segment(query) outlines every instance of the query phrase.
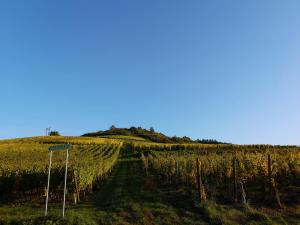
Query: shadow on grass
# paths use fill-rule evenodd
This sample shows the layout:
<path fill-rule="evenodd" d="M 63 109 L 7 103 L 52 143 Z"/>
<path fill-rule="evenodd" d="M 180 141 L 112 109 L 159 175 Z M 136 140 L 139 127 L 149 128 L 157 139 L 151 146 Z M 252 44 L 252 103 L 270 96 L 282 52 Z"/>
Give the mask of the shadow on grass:
<path fill-rule="evenodd" d="M 205 224 L 200 215 L 196 213 L 196 207 L 193 211 L 193 202 L 185 198 L 180 191 L 172 191 L 156 186 L 154 180 L 146 176 L 143 168 L 142 161 L 133 153 L 129 151 L 125 152 L 127 153 L 122 155 L 112 174 L 109 178 L 107 183 L 94 194 L 92 202 L 95 208 L 99 211 L 105 212 L 106 216 L 98 221 L 105 224 L 111 223 L 116 224 L 198 224 Z M 108 222 L 107 218 L 111 218 Z"/>

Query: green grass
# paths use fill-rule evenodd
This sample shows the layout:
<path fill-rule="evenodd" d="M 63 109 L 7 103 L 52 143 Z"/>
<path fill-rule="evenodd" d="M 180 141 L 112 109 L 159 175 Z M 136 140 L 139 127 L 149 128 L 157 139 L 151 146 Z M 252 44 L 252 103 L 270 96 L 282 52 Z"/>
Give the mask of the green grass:
<path fill-rule="evenodd" d="M 103 136 L 98 136 L 102 138 L 118 139 L 126 141 L 137 141 L 152 142 L 144 138 L 140 137 L 133 136 L 121 135 L 107 135 Z"/>

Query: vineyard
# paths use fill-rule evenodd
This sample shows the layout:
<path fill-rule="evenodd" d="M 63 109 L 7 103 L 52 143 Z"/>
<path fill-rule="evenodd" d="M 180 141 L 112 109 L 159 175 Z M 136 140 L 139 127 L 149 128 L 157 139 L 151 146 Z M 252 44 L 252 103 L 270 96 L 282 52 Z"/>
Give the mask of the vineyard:
<path fill-rule="evenodd" d="M 47 224 L 47 217 L 43 216 L 49 161 L 49 147 L 64 144 L 70 144 L 67 184 L 67 219 L 75 217 L 77 222 L 63 222 L 67 224 L 298 224 L 300 213 L 300 147 L 294 146 L 247 145 L 185 143 L 187 144 L 156 143 L 140 138 L 134 138 L 130 136 L 82 137 L 55 137 L 47 136 L 6 140 L 0 141 L 0 224 L 23 224 L 23 219 L 28 224 Z M 62 215 L 57 207 L 61 205 L 63 194 L 66 151 L 53 151 L 49 200 L 51 205 L 50 216 Z M 59 221 L 54 224 L 61 224 L 61 217 L 50 217 L 50 221 Z M 86 220 L 82 223 L 82 215 Z M 228 209 L 231 213 L 227 214 Z"/>
<path fill-rule="evenodd" d="M 141 144 L 136 144 L 132 147 L 142 152 L 142 160 L 147 174 L 151 173 L 160 177 L 160 180 L 170 185 L 185 185 L 193 190 L 193 186 L 197 201 L 202 202 L 209 200 L 222 203 L 240 203 L 246 205 L 251 204 L 251 205 L 282 208 L 285 205 L 296 205 L 300 203 L 300 148 L 293 146 L 264 146 L 260 145 L 246 146 L 222 145 L 164 145 L 156 146 L 152 144 L 143 145 Z"/>
<path fill-rule="evenodd" d="M 195 191 L 199 202 L 204 202 L 208 199 L 215 202 L 226 203 L 235 203 L 250 204 L 262 206 L 282 208 L 284 204 L 290 205 L 300 203 L 299 192 L 300 194 L 300 148 L 293 146 L 274 146 L 252 145 L 247 146 L 227 145 L 158 145 L 137 143 L 132 147 L 142 152 L 142 158 L 145 170 L 149 173 L 156 174 L 165 182 L 171 185 L 185 185 L 191 188 L 195 187 Z"/>
<path fill-rule="evenodd" d="M 68 171 L 68 188 L 69 198 L 73 198 L 75 202 L 80 199 L 80 195 L 84 195 L 92 190 L 93 182 L 104 178 L 111 171 L 117 160 L 122 143 L 120 141 L 107 139 L 85 138 L 59 137 L 37 137 L 33 138 L 29 138 L 9 140 L 0 142 L 0 197 L 3 201 L 14 200 L 24 201 L 38 199 L 45 195 L 46 182 L 49 163 L 49 154 L 48 147 L 53 145 L 69 143 L 73 146 L 70 151 Z M 51 194 L 52 199 L 59 198 L 63 185 L 63 179 L 65 160 L 65 151 L 58 151 L 53 154 L 51 177 Z"/>

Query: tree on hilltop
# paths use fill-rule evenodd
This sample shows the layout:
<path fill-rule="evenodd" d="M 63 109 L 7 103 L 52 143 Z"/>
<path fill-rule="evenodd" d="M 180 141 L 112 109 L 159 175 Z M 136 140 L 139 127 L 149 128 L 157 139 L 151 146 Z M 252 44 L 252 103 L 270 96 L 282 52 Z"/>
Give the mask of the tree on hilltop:
<path fill-rule="evenodd" d="M 49 136 L 61 136 L 59 132 L 57 131 L 51 131 L 49 134 Z"/>

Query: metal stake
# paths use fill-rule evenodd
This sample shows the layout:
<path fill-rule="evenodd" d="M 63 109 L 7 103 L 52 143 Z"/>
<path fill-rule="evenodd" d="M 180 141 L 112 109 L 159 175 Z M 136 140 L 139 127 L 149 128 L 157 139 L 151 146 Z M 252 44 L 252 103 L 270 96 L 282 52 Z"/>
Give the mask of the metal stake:
<path fill-rule="evenodd" d="M 49 165 L 48 172 L 48 180 L 47 185 L 46 200 L 45 215 L 46 216 L 47 216 L 48 204 L 49 193 L 50 177 L 51 168 L 52 158 L 52 153 L 53 153 L 51 150 L 50 155 Z"/>
<path fill-rule="evenodd" d="M 63 218 L 65 214 L 65 203 L 66 189 L 67 175 L 68 158 L 68 153 L 69 149 L 67 147 L 66 160 L 65 175 L 64 191 L 63 208 Z"/>

